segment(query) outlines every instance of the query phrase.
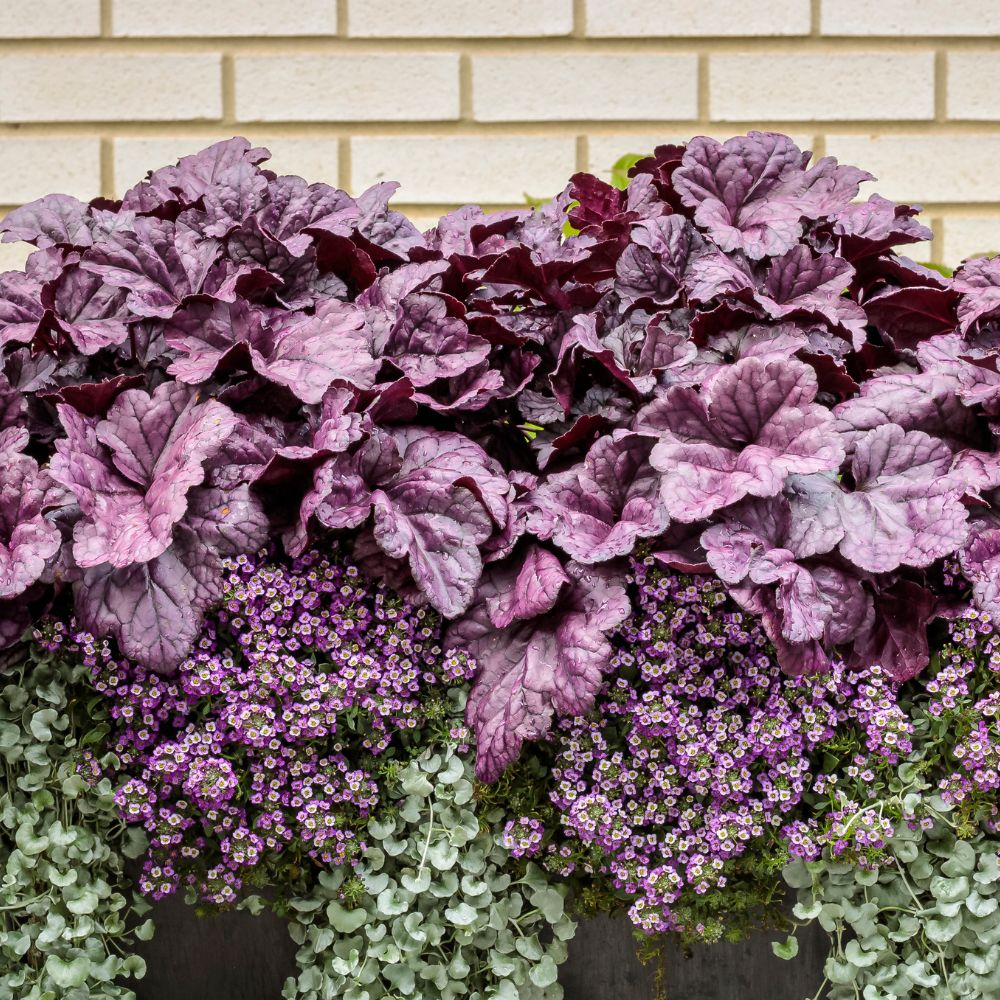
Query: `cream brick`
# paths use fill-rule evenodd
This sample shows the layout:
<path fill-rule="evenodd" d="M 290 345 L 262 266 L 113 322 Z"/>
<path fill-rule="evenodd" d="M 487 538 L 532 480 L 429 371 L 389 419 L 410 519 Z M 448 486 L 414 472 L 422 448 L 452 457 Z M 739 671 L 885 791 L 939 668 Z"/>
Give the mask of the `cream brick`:
<path fill-rule="evenodd" d="M 221 117 L 221 58 L 213 54 L 144 54 L 80 55 L 76 54 L 4 56 L 0 60 L 0 122 L 146 121 L 211 119 Z"/>
<path fill-rule="evenodd" d="M 586 0 L 586 31 L 589 36 L 618 37 L 686 37 L 795 35 L 809 34 L 810 29 L 810 0 L 771 0 L 753 5 L 753 10 L 747 10 L 730 0 Z"/>
<path fill-rule="evenodd" d="M 121 138 L 113 141 L 115 191 L 119 195 L 144 177 L 147 171 L 172 163 L 181 157 L 196 152 L 218 140 L 228 138 L 231 133 L 221 133 L 215 136 L 157 138 Z M 263 165 L 280 174 L 297 174 L 310 181 L 323 181 L 335 185 L 338 181 L 338 140 L 326 138 L 307 139 L 273 138 L 250 133 L 246 136 L 255 145 L 264 146 L 271 150 L 272 158 Z"/>
<path fill-rule="evenodd" d="M 0 38 L 32 38 L 87 37 L 99 35 L 101 30 L 100 0 L 3 0 L 0 4 Z"/>
<path fill-rule="evenodd" d="M 293 3 L 276 3 L 270 0 L 172 0 L 168 3 L 159 3 L 148 0 L 114 0 L 112 11 L 112 29 L 115 36 L 215 37 L 220 36 L 279 36 L 334 35 L 337 31 L 337 0 L 297 0 Z"/>
<path fill-rule="evenodd" d="M 1000 120 L 1000 55 L 992 53 L 951 53 L 948 57 L 947 100 L 947 113 L 950 118 L 978 120 Z"/>
<path fill-rule="evenodd" d="M 763 119 L 795 121 L 932 119 L 934 115 L 934 53 L 929 51 L 910 54 L 896 53 L 830 54 L 822 56 L 822 71 L 817 73 L 817 56 L 760 52 L 751 54 L 723 54 L 710 56 L 710 118 L 721 121 L 751 121 Z"/>
<path fill-rule="evenodd" d="M 273 157 L 264 165 L 279 174 L 296 174 L 311 182 L 321 181 L 336 186 L 338 182 L 339 164 L 338 140 L 334 138 L 295 139 L 282 137 L 258 137 L 251 135 L 252 142 L 269 148 Z"/>
<path fill-rule="evenodd" d="M 472 60 L 474 118 L 481 121 L 693 119 L 697 117 L 697 58 L 693 55 L 549 55 L 480 57 Z M 629 86 L 627 81 L 641 81 L 641 86 Z"/>
<path fill-rule="evenodd" d="M 384 38 L 415 37 L 532 37 L 568 35 L 573 29 L 573 0 L 480 0 L 475 4 L 462 0 L 364 0 L 350 4 L 348 11 L 348 34 L 353 37 Z"/>
<path fill-rule="evenodd" d="M 943 222 L 942 258 L 949 266 L 955 266 L 968 257 L 1000 253 L 1000 214 L 990 217 L 976 217 L 946 216 Z"/>
<path fill-rule="evenodd" d="M 928 265 L 934 262 L 936 258 L 935 254 L 938 244 L 933 241 L 921 241 L 916 243 L 903 245 L 897 249 L 899 253 L 921 264 Z M 930 222 L 929 219 L 923 219 L 924 224 L 929 226 Z"/>
<path fill-rule="evenodd" d="M 964 0 L 960 4 L 950 0 L 822 0 L 821 31 L 825 34 L 851 36 L 989 36 L 1000 32 L 1000 4 L 993 0 Z"/>
<path fill-rule="evenodd" d="M 549 197 L 562 189 L 575 168 L 575 137 L 505 136 L 407 137 L 360 137 L 352 139 L 352 189 L 357 192 L 378 181 L 395 180 L 402 182 L 397 200 L 406 204 L 468 203 L 524 204 L 527 197 Z"/>
<path fill-rule="evenodd" d="M 0 272 L 14 270 L 23 270 L 27 258 L 36 248 L 31 244 L 25 242 L 17 241 L 10 243 L 0 243 Z M 0 211 L 0 216 L 7 213 Z"/>
<path fill-rule="evenodd" d="M 888 198 L 933 202 L 961 202 L 1000 201 L 1000 175 L 995 167 L 1000 158 L 1000 134 L 983 133 L 974 135 L 828 135 L 827 151 L 842 161 L 862 166 L 879 179 L 875 189 Z"/>
<path fill-rule="evenodd" d="M 410 206 L 393 202 L 392 208 L 401 212 L 422 232 L 436 226 L 440 220 L 440 215 L 438 211 L 420 206 Z"/>
<path fill-rule="evenodd" d="M 0 204 L 15 205 L 30 201 L 52 192 L 66 193 L 87 200 L 101 194 L 100 161 L 100 142 L 98 138 L 4 138 L 0 143 Z"/>
<path fill-rule="evenodd" d="M 459 118 L 459 59 L 457 54 L 386 54 L 338 56 L 316 55 L 244 56 L 235 59 L 237 117 L 245 121 L 418 121 L 447 120 Z"/>

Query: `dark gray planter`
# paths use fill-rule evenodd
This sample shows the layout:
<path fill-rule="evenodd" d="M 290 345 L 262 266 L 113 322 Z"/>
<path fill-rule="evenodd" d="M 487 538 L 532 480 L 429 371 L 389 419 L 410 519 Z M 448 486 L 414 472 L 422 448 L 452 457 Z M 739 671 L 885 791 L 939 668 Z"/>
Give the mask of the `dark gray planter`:
<path fill-rule="evenodd" d="M 283 980 L 293 972 L 295 947 L 281 921 L 268 912 L 255 918 L 243 912 L 201 920 L 178 898 L 156 903 L 152 914 L 157 926 L 155 938 L 140 949 L 148 964 L 147 976 L 137 987 L 138 1000 L 279 1000 Z M 738 944 L 723 944 L 699 949 L 687 960 L 674 945 L 666 948 L 666 1000 L 804 1000 L 813 996 L 820 985 L 825 951 L 823 935 L 816 927 L 817 934 L 800 935 L 800 952 L 792 963 L 775 958 L 769 946 L 775 935 L 760 934 Z M 654 968 L 642 965 L 635 956 L 630 925 L 626 919 L 599 918 L 582 923 L 570 947 L 570 958 L 560 973 L 567 1000 L 650 1000 L 654 995 Z"/>

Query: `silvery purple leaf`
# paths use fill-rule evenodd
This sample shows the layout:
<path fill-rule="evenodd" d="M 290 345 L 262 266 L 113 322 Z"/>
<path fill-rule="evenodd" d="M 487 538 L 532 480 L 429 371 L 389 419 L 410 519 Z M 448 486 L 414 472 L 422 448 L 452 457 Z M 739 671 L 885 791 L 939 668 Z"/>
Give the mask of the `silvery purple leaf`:
<path fill-rule="evenodd" d="M 200 543 L 191 533 L 182 531 L 172 545 L 152 560 L 119 567 L 103 564 L 87 569 L 73 587 L 77 619 L 83 627 L 97 635 L 113 635 L 122 654 L 162 673 L 169 673 L 190 653 L 200 633 L 203 611 L 222 596 L 222 571 L 218 558 L 211 548 Z"/>
<path fill-rule="evenodd" d="M 966 336 L 977 326 L 1000 315 L 1000 257 L 977 257 L 966 261 L 956 271 L 954 277 L 954 287 L 961 295 L 958 305 L 958 321 L 960 331 Z"/>
<path fill-rule="evenodd" d="M 918 222 L 914 217 L 920 210 L 916 207 L 898 204 L 873 193 L 866 202 L 852 203 L 836 214 L 831 229 L 832 235 L 836 238 L 840 255 L 851 261 L 879 254 L 896 246 L 930 240 L 934 237 L 932 230 Z"/>
<path fill-rule="evenodd" d="M 99 276 L 81 269 L 78 265 L 70 265 L 63 270 L 60 277 L 43 289 L 42 301 L 53 313 L 56 325 L 66 334 L 82 354 L 91 355 L 103 348 L 122 344 L 128 337 L 128 312 L 125 307 L 126 291 L 106 283 Z"/>
<path fill-rule="evenodd" d="M 894 681 L 901 683 L 911 679 L 927 667 L 930 655 L 926 625 L 935 617 L 936 601 L 932 591 L 914 582 L 901 579 L 878 591 L 875 597 L 875 613 L 871 626 L 856 639 L 853 652 L 852 665 L 864 669 L 877 662 Z"/>
<path fill-rule="evenodd" d="M 41 299 L 42 283 L 20 272 L 12 271 L 0 274 L 0 348 L 10 344 L 30 344 L 35 337 L 40 327 L 44 311 Z"/>
<path fill-rule="evenodd" d="M 845 535 L 839 546 L 842 554 L 864 570 L 885 573 L 902 565 L 923 567 L 961 547 L 967 535 L 967 512 L 962 502 L 964 483 L 951 473 L 953 453 L 945 443 L 920 431 L 907 431 L 895 424 L 886 424 L 868 432 L 856 441 L 850 468 L 855 488 L 841 499 Z"/>
<path fill-rule="evenodd" d="M 344 383 L 363 389 L 372 388 L 379 365 L 370 350 L 363 313 L 355 304 L 327 298 L 319 304 L 313 315 L 285 314 L 265 325 L 260 345 L 251 342 L 250 352 L 254 368 L 267 379 L 289 388 L 304 403 L 319 403 L 332 383 Z"/>
<path fill-rule="evenodd" d="M 687 523 L 706 517 L 748 495 L 767 497 L 781 492 L 787 476 L 837 470 L 844 457 L 843 447 L 833 430 L 830 412 L 816 403 L 816 376 L 812 369 L 799 361 L 764 361 L 750 356 L 723 370 L 698 392 L 688 387 L 670 387 L 657 403 L 657 420 L 664 429 L 649 461 L 662 475 L 661 494 L 670 516 Z"/>
<path fill-rule="evenodd" d="M 373 353 L 390 361 L 419 389 L 439 379 L 457 377 L 485 361 L 491 350 L 486 340 L 472 334 L 464 319 L 456 310 L 458 302 L 440 291 L 440 276 L 448 267 L 440 262 L 405 265 L 382 276 L 359 297 L 370 331 Z"/>
<path fill-rule="evenodd" d="M 681 290 L 682 279 L 692 257 L 697 256 L 702 249 L 703 241 L 697 232 L 683 216 L 674 214 L 636 223 L 631 227 L 628 245 L 617 261 L 615 286 L 625 306 L 633 305 L 638 302 L 650 303 L 654 306 L 668 306 L 675 302 Z"/>
<path fill-rule="evenodd" d="M 91 229 L 90 207 L 70 195 L 52 194 L 28 203 L 10 212 L 0 223 L 0 231 L 3 235 L 3 242 L 24 241 L 31 243 L 42 249 L 59 245 L 79 247 L 88 247 L 94 242 Z"/>
<path fill-rule="evenodd" d="M 599 438 L 590 449 L 582 466 L 549 476 L 531 499 L 535 512 L 528 522 L 539 537 L 550 538 L 574 559 L 583 564 L 603 562 L 630 554 L 638 539 L 656 537 L 669 526 L 669 518 L 659 496 L 660 477 L 649 464 L 649 456 L 656 438 L 634 432 L 617 431 L 612 435 Z"/>
<path fill-rule="evenodd" d="M 0 430 L 0 602 L 23 595 L 43 574 L 49 561 L 55 556 L 61 544 L 60 532 L 42 515 L 47 483 L 36 462 L 22 451 L 29 441 L 27 433 L 14 428 Z"/>
<path fill-rule="evenodd" d="M 303 551 L 311 518 L 331 529 L 357 528 L 373 513 L 373 536 L 384 552 L 395 560 L 407 559 L 415 583 L 441 613 L 451 618 L 463 612 L 471 600 L 482 569 L 481 548 L 496 528 L 508 523 L 510 484 L 479 446 L 459 434 L 405 427 L 386 431 L 374 428 L 371 436 L 355 453 L 335 456 L 315 470 L 312 488 L 303 500 L 297 530 L 289 537 L 290 552 Z"/>
<path fill-rule="evenodd" d="M 833 157 L 824 157 L 811 168 L 806 168 L 810 154 L 801 152 L 787 136 L 764 132 L 751 132 L 723 143 L 703 136 L 693 139 L 685 150 L 680 167 L 673 172 L 673 185 L 685 206 L 695 209 L 694 219 L 726 253 L 741 250 L 752 260 L 783 254 L 792 249 L 803 234 L 803 219 L 814 220 L 839 213 L 856 195 L 861 182 L 873 179 L 869 173 L 847 166 L 839 166 Z"/>
<path fill-rule="evenodd" d="M 154 559 L 170 546 L 175 527 L 187 510 L 189 489 L 204 482 L 204 462 L 218 451 L 237 423 L 234 413 L 216 401 L 199 403 L 189 389 L 178 383 L 165 383 L 151 395 L 137 388 L 123 393 L 114 401 L 105 419 L 87 418 L 63 403 L 58 409 L 67 437 L 58 441 L 51 465 L 52 478 L 72 492 L 84 513 L 74 532 L 74 555 L 80 566 L 91 567 L 106 563 L 118 568 Z"/>
<path fill-rule="evenodd" d="M 890 372 L 864 382 L 857 396 L 834 407 L 838 430 L 850 448 L 866 432 L 889 423 L 896 423 L 905 430 L 920 430 L 943 439 L 955 447 L 978 440 L 982 432 L 975 414 L 961 400 L 962 381 L 953 374 L 933 372 Z"/>
<path fill-rule="evenodd" d="M 985 515 L 975 519 L 970 523 L 968 537 L 959 554 L 962 571 L 972 584 L 975 607 L 993 619 L 1000 617 L 1000 518 L 991 511 Z"/>
<path fill-rule="evenodd" d="M 799 245 L 773 261 L 764 272 L 763 280 L 754 299 L 767 315 L 775 319 L 794 317 L 821 319 L 835 328 L 842 328 L 858 350 L 865 341 L 866 314 L 863 308 L 843 294 L 855 271 L 844 259 L 829 255 L 816 255 L 804 245 Z"/>
<path fill-rule="evenodd" d="M 467 707 L 467 719 L 477 735 L 477 775 L 483 781 L 495 781 L 507 766 L 517 758 L 525 741 L 542 737 L 549 731 L 554 716 L 581 715 L 590 709 L 610 662 L 612 647 L 606 636 L 627 618 L 629 607 L 622 574 L 606 569 L 585 568 L 571 564 L 564 571 L 570 583 L 559 583 L 559 598 L 545 613 L 533 618 L 516 618 L 508 628 L 498 629 L 490 616 L 489 607 L 509 603 L 503 592 L 517 586 L 516 579 L 499 569 L 489 571 L 477 593 L 476 601 L 465 617 L 451 627 L 446 641 L 467 651 L 477 663 L 477 672 Z M 544 608 L 548 600 L 537 605 Z"/>
<path fill-rule="evenodd" d="M 255 165 L 269 158 L 269 152 L 263 148 L 252 148 L 245 138 L 235 137 L 214 144 L 196 153 L 181 158 L 176 164 L 153 171 L 149 178 L 127 191 L 123 199 L 123 209 L 141 212 L 153 212 L 174 201 L 188 207 L 213 191 L 227 172 L 242 164 Z"/>
<path fill-rule="evenodd" d="M 267 189 L 267 202 L 257 213 L 258 225 L 265 236 L 283 245 L 292 256 L 301 256 L 313 242 L 312 231 L 325 232 L 348 237 L 361 216 L 356 202 L 345 192 L 321 183 L 309 184 L 298 176 L 281 176 L 270 182 Z"/>
<path fill-rule="evenodd" d="M 217 241 L 204 238 L 190 230 L 180 228 L 171 222 L 149 217 L 135 219 L 134 231 L 122 231 L 111 235 L 105 241 L 90 248 L 81 261 L 81 268 L 97 275 L 107 283 L 128 290 L 127 305 L 137 317 L 170 318 L 185 298 L 201 291 L 210 268 L 218 259 L 220 247 Z"/>

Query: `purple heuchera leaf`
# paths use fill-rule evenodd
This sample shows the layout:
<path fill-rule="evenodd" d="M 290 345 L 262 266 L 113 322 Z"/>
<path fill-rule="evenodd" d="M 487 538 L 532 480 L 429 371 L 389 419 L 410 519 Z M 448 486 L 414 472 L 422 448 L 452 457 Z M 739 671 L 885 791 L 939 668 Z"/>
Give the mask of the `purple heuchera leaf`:
<path fill-rule="evenodd" d="M 281 244 L 294 257 L 301 256 L 313 243 L 316 231 L 348 237 L 360 218 L 360 210 L 356 202 L 345 192 L 321 183 L 309 184 L 298 176 L 282 176 L 271 182 L 267 189 L 267 204 L 259 210 L 256 217 L 261 231 L 266 237 Z"/>
<path fill-rule="evenodd" d="M 81 269 L 77 264 L 65 268 L 57 279 L 45 287 L 42 294 L 42 303 L 52 312 L 56 326 L 69 337 L 76 348 L 84 355 L 91 355 L 103 348 L 123 343 L 128 338 L 128 328 L 125 322 L 128 316 L 125 306 L 126 294 L 124 290 L 105 283 L 99 276 Z"/>
<path fill-rule="evenodd" d="M 806 170 L 810 154 L 801 152 L 787 136 L 763 132 L 753 132 L 721 143 L 703 136 L 693 139 L 686 148 L 680 167 L 673 172 L 673 185 L 685 206 L 695 209 L 694 219 L 726 253 L 741 250 L 752 260 L 779 255 L 793 249 L 803 234 L 803 219 L 815 220 L 838 213 L 856 196 L 860 183 L 872 179 L 870 174 L 849 166 L 839 166 L 833 157 L 825 157 Z"/>
<path fill-rule="evenodd" d="M 251 355 L 255 369 L 270 380 L 287 386 L 302 402 L 319 403 L 326 389 L 334 382 L 345 383 L 361 388 L 371 388 L 379 365 L 369 351 L 363 314 L 355 305 L 328 298 L 318 305 L 314 315 L 287 314 L 266 327 L 261 349 L 251 346 Z"/>
<path fill-rule="evenodd" d="M 471 611 L 450 629 L 446 641 L 467 651 L 477 664 L 477 672 L 467 706 L 467 719 L 477 735 L 477 774 L 483 781 L 493 781 L 516 759 L 525 741 L 542 737 L 549 731 L 554 713 L 563 716 L 585 714 L 592 705 L 610 661 L 612 648 L 607 635 L 624 621 L 630 611 L 622 574 L 605 568 L 586 568 L 572 563 L 564 568 L 555 568 L 550 557 L 529 555 L 524 564 L 542 569 L 537 579 L 501 568 L 491 570 L 480 585 Z M 510 624 L 498 629 L 490 610 L 503 609 L 502 621 L 513 606 Z M 526 594 L 529 585 L 537 589 L 536 597 Z"/>
<path fill-rule="evenodd" d="M 403 255 L 413 248 L 423 246 L 424 240 L 418 229 L 403 214 L 390 209 L 388 205 L 391 198 L 400 185 L 396 182 L 380 182 L 367 189 L 356 200 L 360 215 L 356 225 L 357 232 L 372 244 L 394 255 Z"/>
<path fill-rule="evenodd" d="M 74 557 L 81 567 L 94 567 L 105 563 L 120 568 L 154 559 L 171 546 L 175 527 L 187 511 L 189 489 L 204 482 L 204 462 L 217 452 L 236 425 L 235 415 L 223 404 L 213 401 L 198 403 L 192 391 L 178 383 L 164 383 L 151 395 L 134 388 L 117 397 L 104 420 L 85 417 L 63 403 L 58 410 L 68 437 L 57 442 L 51 468 L 53 478 L 73 493 L 83 514 L 74 531 Z"/>
<path fill-rule="evenodd" d="M 665 428 L 650 457 L 651 465 L 662 473 L 661 495 L 671 517 L 687 522 L 700 520 L 746 496 L 774 496 L 782 490 L 787 476 L 837 470 L 845 454 L 833 428 L 831 413 L 814 402 L 817 389 L 815 372 L 799 361 L 766 361 L 750 356 L 721 371 L 699 391 L 686 387 L 673 387 L 647 408 L 645 422 Z"/>
<path fill-rule="evenodd" d="M 194 154 L 183 157 L 174 165 L 161 168 L 151 173 L 149 178 L 127 191 L 123 199 L 123 208 L 141 212 L 152 212 L 171 202 L 190 205 L 214 191 L 240 164 L 255 165 L 269 158 L 269 152 L 263 148 L 252 148 L 247 140 L 241 137 L 234 137 L 214 144 Z"/>
<path fill-rule="evenodd" d="M 976 607 L 994 619 L 1000 618 L 1000 517 L 991 512 L 970 522 L 968 537 L 959 554 L 963 573 L 972 584 Z"/>
<path fill-rule="evenodd" d="M 47 564 L 56 554 L 61 544 L 60 532 L 42 514 L 47 484 L 35 461 L 22 453 L 28 442 L 28 432 L 12 428 L 0 431 L 0 602 L 21 596 L 42 576 Z"/>
<path fill-rule="evenodd" d="M 421 388 L 439 379 L 458 377 L 487 359 L 491 345 L 485 340 L 472 334 L 460 313 L 462 309 L 458 301 L 440 292 L 440 276 L 448 268 L 439 261 L 423 264 L 409 264 L 383 275 L 359 297 L 358 302 L 363 307 L 370 331 L 373 353 L 390 361 L 417 387 Z"/>
<path fill-rule="evenodd" d="M 312 488 L 302 502 L 299 527 L 287 542 L 293 555 L 303 551 L 308 541 L 308 524 L 312 517 L 330 529 L 357 528 L 373 513 L 373 537 L 384 553 L 395 559 L 407 559 L 416 585 L 439 611 L 452 618 L 467 609 L 482 571 L 481 548 L 495 529 L 507 524 L 509 482 L 481 448 L 462 435 L 413 427 L 384 431 L 374 427 L 368 440 L 355 452 L 334 457 L 315 470 Z"/>
<path fill-rule="evenodd" d="M 89 206 L 69 195 L 55 194 L 40 198 L 10 212 L 0 223 L 0 231 L 3 235 L 3 242 L 24 241 L 31 243 L 42 249 L 58 245 L 85 247 L 93 243 Z"/>
<path fill-rule="evenodd" d="M 1000 315 L 1000 257 L 980 257 L 967 260 L 954 274 L 954 288 L 962 294 L 958 304 L 958 319 L 960 332 L 967 335 L 977 326 Z"/>
<path fill-rule="evenodd" d="M 837 419 L 837 428 L 847 444 L 852 445 L 863 433 L 890 423 L 898 424 L 905 430 L 920 430 L 943 439 L 954 446 L 975 440 L 980 432 L 975 414 L 963 404 L 959 394 L 961 383 L 954 375 L 934 372 L 890 372 L 863 383 L 857 396 L 837 405 L 833 411 Z"/>
<path fill-rule="evenodd" d="M 218 557 L 209 546 L 201 544 L 193 533 L 182 527 L 172 546 L 150 561 L 116 567 L 106 563 L 87 569 L 74 585 L 76 615 L 82 626 L 97 635 L 112 635 L 125 656 L 160 670 L 175 666 L 190 652 L 201 631 L 203 611 L 222 597 L 222 572 Z"/>
<path fill-rule="evenodd" d="M 582 466 L 549 476 L 530 500 L 535 509 L 528 523 L 536 537 L 550 538 L 574 559 L 585 564 L 603 562 L 631 553 L 638 539 L 656 537 L 668 528 L 669 518 L 659 496 L 660 477 L 649 464 L 649 456 L 656 440 L 653 436 L 618 430 L 612 435 L 599 438 L 590 449 Z"/>
<path fill-rule="evenodd" d="M 840 255 L 850 261 L 879 254 L 896 246 L 933 239 L 933 231 L 913 218 L 920 211 L 917 207 L 897 204 L 874 193 L 867 201 L 848 205 L 835 216 L 831 231 L 837 242 Z"/>
<path fill-rule="evenodd" d="M 380 365 L 370 353 L 363 313 L 356 305 L 332 299 L 323 300 L 312 314 L 275 311 L 270 315 L 251 309 L 243 299 L 228 303 L 200 297 L 175 314 L 165 327 L 165 342 L 180 354 L 169 369 L 180 380 L 194 384 L 206 381 L 227 367 L 247 366 L 271 381 L 288 387 L 303 403 L 319 403 L 332 382 L 344 382 L 363 389 L 371 388 Z"/>
<path fill-rule="evenodd" d="M 926 625 L 935 616 L 936 602 L 933 592 L 910 580 L 899 580 L 878 592 L 875 598 L 874 626 L 863 633 L 855 644 L 852 665 L 865 669 L 874 663 L 879 664 L 892 680 L 902 683 L 910 679 L 925 669 L 929 661 L 929 646 Z"/>
<path fill-rule="evenodd" d="M 895 424 L 886 424 L 864 434 L 856 443 L 850 466 L 855 488 L 841 499 L 845 536 L 840 545 L 841 553 L 856 565 L 871 572 L 887 572 L 903 565 L 923 567 L 961 547 L 967 535 L 967 511 L 961 501 L 965 488 L 961 478 L 951 474 L 953 455 L 947 444 L 921 431 L 907 431 Z"/>
<path fill-rule="evenodd" d="M 618 364 L 611 346 L 604 344 L 598 334 L 598 317 L 593 314 L 582 314 L 576 318 L 560 340 L 557 355 L 556 367 L 549 380 L 553 394 L 565 413 L 570 413 L 574 400 L 574 387 L 582 362 L 588 357 L 592 358 L 616 379 L 635 390 L 635 384 L 629 372 Z"/>
<path fill-rule="evenodd" d="M 842 294 L 853 276 L 855 270 L 846 260 L 828 254 L 816 255 L 802 244 L 770 263 L 764 274 L 763 280 L 755 299 L 769 317 L 779 319 L 794 317 L 824 319 L 832 328 L 840 327 L 853 339 L 856 349 L 864 343 L 866 318 L 865 310 Z"/>
<path fill-rule="evenodd" d="M 185 298 L 202 290 L 209 269 L 219 257 L 219 243 L 166 220 L 145 217 L 135 219 L 134 230 L 115 233 L 86 252 L 81 263 L 82 268 L 95 274 L 108 283 L 128 290 L 127 305 L 136 316 L 166 318 L 172 316 Z"/>
<path fill-rule="evenodd" d="M 666 306 L 672 304 L 680 294 L 682 279 L 691 258 L 701 252 L 703 242 L 699 234 L 683 216 L 674 214 L 636 223 L 632 226 L 629 243 L 617 262 L 615 286 L 625 306 L 639 302 L 650 303 L 654 306 Z"/>
<path fill-rule="evenodd" d="M 41 302 L 42 283 L 21 272 L 5 272 L 0 275 L 0 348 L 12 343 L 28 344 L 34 339 L 44 314 L 44 308 Z"/>
<path fill-rule="evenodd" d="M 830 552 L 845 533 L 836 514 L 817 524 L 802 523 L 810 511 L 801 504 L 801 494 L 792 490 L 789 495 L 762 500 L 746 501 L 723 513 L 721 522 L 706 529 L 701 539 L 709 563 L 721 579 L 730 586 L 747 582 L 767 590 L 771 596 L 756 595 L 759 602 L 770 607 L 785 642 L 798 645 L 821 639 L 830 646 L 851 637 L 850 631 L 865 619 L 857 611 L 868 603 L 858 578 L 810 558 Z"/>
<path fill-rule="evenodd" d="M 611 363 L 619 370 L 627 373 L 629 383 L 641 396 L 651 396 L 661 374 L 665 375 L 667 381 L 683 381 L 686 370 L 696 358 L 697 351 L 683 318 L 675 317 L 668 313 L 658 313 L 644 322 L 636 322 L 634 318 L 630 318 L 612 327 L 601 339 L 602 344 L 611 351 Z"/>
<path fill-rule="evenodd" d="M 496 628 L 505 628 L 516 621 L 537 618 L 551 610 L 563 592 L 572 582 L 559 558 L 551 552 L 536 545 L 531 545 L 520 564 L 514 562 L 497 568 L 490 576 L 494 586 L 484 587 L 479 596 L 483 599 L 489 619 Z"/>

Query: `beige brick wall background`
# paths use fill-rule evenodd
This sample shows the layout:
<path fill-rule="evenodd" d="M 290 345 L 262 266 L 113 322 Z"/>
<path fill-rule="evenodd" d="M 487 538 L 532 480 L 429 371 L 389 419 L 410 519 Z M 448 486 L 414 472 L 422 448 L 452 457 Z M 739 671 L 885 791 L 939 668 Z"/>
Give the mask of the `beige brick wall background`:
<path fill-rule="evenodd" d="M 606 174 L 617 156 L 702 133 L 723 137 L 754 127 L 786 131 L 804 146 L 862 166 L 877 175 L 881 194 L 923 204 L 936 239 L 914 251 L 917 258 L 954 264 L 968 254 L 1000 249 L 1000 0 L 566 0 L 0 0 L 0 206 L 9 207 L 58 189 L 83 198 L 118 195 L 150 169 L 235 132 L 272 148 L 274 168 L 358 191 L 380 178 L 402 181 L 397 204 L 426 226 L 447 208 L 470 201 L 498 207 L 557 192 L 577 168 Z M 0 267 L 20 266 L 23 246 L 0 247 Z"/>

